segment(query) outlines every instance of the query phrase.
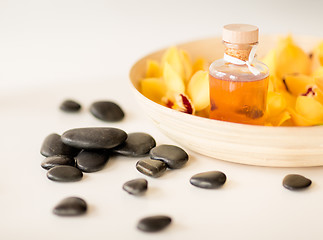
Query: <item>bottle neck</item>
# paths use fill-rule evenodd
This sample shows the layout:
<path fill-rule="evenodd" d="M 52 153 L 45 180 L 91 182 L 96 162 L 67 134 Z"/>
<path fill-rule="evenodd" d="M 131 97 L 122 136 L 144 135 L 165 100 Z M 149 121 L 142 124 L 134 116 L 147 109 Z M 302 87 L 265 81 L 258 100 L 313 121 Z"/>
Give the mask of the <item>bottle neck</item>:
<path fill-rule="evenodd" d="M 243 61 L 247 61 L 249 59 L 249 55 L 252 49 L 258 43 L 242 44 L 235 44 L 223 41 L 223 43 L 225 47 L 225 54 L 235 58 L 237 58 Z"/>

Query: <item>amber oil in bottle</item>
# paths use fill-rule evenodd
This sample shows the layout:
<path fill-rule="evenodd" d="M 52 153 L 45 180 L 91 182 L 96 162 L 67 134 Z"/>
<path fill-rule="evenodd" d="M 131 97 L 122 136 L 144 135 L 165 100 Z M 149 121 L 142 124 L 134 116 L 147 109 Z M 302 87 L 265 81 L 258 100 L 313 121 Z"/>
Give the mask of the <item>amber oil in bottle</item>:
<path fill-rule="evenodd" d="M 225 55 L 223 59 L 217 60 L 210 65 L 209 73 L 210 89 L 210 99 L 211 103 L 210 114 L 210 118 L 220 120 L 239 123 L 258 125 L 263 125 L 266 106 L 266 100 L 267 96 L 269 71 L 267 66 L 254 58 L 250 54 L 254 55 L 256 46 L 258 42 L 258 28 L 252 25 L 238 24 L 225 25 L 223 31 L 223 42 L 225 46 Z"/>

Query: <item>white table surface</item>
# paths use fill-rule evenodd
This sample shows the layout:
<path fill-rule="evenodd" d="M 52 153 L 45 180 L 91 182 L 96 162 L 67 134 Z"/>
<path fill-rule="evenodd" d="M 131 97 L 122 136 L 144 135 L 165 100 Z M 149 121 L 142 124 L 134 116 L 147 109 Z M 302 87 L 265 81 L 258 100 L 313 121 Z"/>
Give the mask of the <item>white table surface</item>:
<path fill-rule="evenodd" d="M 45 170 L 39 166 L 43 158 L 39 152 L 43 139 L 52 132 L 61 133 L 74 127 L 107 126 L 119 127 L 128 132 L 141 131 L 151 134 L 159 144 L 177 144 L 162 134 L 147 118 L 134 100 L 128 84 L 128 73 L 131 66 L 137 59 L 151 52 L 180 42 L 219 35 L 223 24 L 241 22 L 258 25 L 263 34 L 282 33 L 323 36 L 322 17 L 323 1 L 243 1 L 239 2 L 229 1 L 107 1 L 62 0 L 50 1 L 0 0 L 0 170 L 0 239 L 177 239 L 323 239 L 322 219 L 323 213 L 323 167 L 307 168 L 270 168 L 240 165 L 209 158 L 187 150 L 191 159 L 183 169 L 168 172 L 156 180 L 140 174 L 135 168 L 136 159 L 121 157 L 113 157 L 102 171 L 85 175 L 81 181 L 73 183 L 56 183 L 47 179 Z M 113 100 L 121 105 L 127 115 L 120 123 L 105 123 L 95 119 L 87 109 L 94 100 Z M 69 218 L 58 217 L 52 214 L 52 209 L 62 198 L 73 195 L 83 197 L 89 203 L 89 211 L 85 216 Z M 199 189 L 189 184 L 190 177 L 196 173 L 209 170 L 221 170 L 227 175 L 227 181 L 223 188 L 215 190 Z M 173 224 L 164 231 L 154 234 L 142 233 L 135 228 L 139 218 L 155 214 L 167 214 L 173 218 Z M 292 192 L 282 187 L 282 178 L 289 173 L 303 174 L 314 182 L 306 191 Z M 146 195 L 139 197 L 130 196 L 120 188 L 125 181 L 144 176 L 149 182 L 149 189 Z M 84 108 L 78 115 L 59 112 L 58 105 L 66 98 L 73 98 L 81 102 Z"/>

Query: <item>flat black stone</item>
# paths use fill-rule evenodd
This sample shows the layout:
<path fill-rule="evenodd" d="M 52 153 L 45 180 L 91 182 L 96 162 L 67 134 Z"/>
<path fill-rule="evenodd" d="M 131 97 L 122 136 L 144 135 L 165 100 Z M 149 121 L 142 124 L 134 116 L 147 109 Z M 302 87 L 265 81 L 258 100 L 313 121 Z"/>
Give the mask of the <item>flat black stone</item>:
<path fill-rule="evenodd" d="M 114 122 L 122 120 L 124 117 L 124 113 L 120 106 L 113 102 L 109 101 L 97 101 L 99 102 L 94 102 L 90 107 L 90 112 L 97 118 L 104 121 L 110 122 Z"/>
<path fill-rule="evenodd" d="M 143 179 L 144 178 L 141 178 L 137 179 L 131 180 L 127 182 L 123 185 L 123 190 L 124 190 L 130 194 L 135 195 L 140 195 L 147 191 L 148 185 L 148 184 L 147 180 Z"/>
<path fill-rule="evenodd" d="M 62 200 L 62 201 L 57 204 L 53 210 L 53 213 L 60 216 L 77 216 L 86 213 L 87 209 L 87 203 L 82 199 L 78 197 L 69 197 Z"/>
<path fill-rule="evenodd" d="M 290 174 L 286 176 L 285 177 L 283 180 L 283 186 L 288 189 L 291 190 L 297 190 L 306 188 L 310 186 L 312 182 L 311 180 L 301 175 L 295 174 Z"/>
<path fill-rule="evenodd" d="M 136 133 L 132 133 L 128 134 L 128 137 L 124 144 L 121 145 L 114 149 L 113 150 L 113 151 L 122 155 L 133 157 L 138 157 L 143 156 L 149 153 L 152 148 L 156 146 L 156 143 L 153 137 L 148 134 L 140 132 L 134 132 Z"/>
<path fill-rule="evenodd" d="M 165 172 L 167 168 L 166 164 L 162 161 L 149 159 L 141 159 L 143 160 L 139 160 L 136 164 L 136 169 L 140 172 L 148 176 L 155 177 L 159 177 Z"/>
<path fill-rule="evenodd" d="M 79 150 L 72 147 L 63 143 L 61 139 L 61 136 L 55 133 L 52 133 L 45 138 L 41 147 L 40 153 L 44 156 L 49 157 L 49 156 L 60 155 L 75 156 L 79 151 Z"/>
<path fill-rule="evenodd" d="M 47 175 L 48 179 L 59 182 L 72 182 L 81 180 L 83 176 L 83 173 L 78 168 L 70 166 L 56 166 L 47 171 Z"/>
<path fill-rule="evenodd" d="M 226 182 L 226 176 L 223 172 L 217 171 L 207 171 L 209 172 L 205 172 L 197 174 L 191 177 L 190 182 L 193 185 L 197 187 L 209 189 L 212 189 L 220 187 Z"/>
<path fill-rule="evenodd" d="M 138 223 L 137 226 L 138 229 L 145 232 L 155 232 L 160 231 L 167 227 L 171 222 L 172 220 L 170 217 L 162 215 L 155 215 L 157 216 L 152 216 L 141 219 Z"/>
<path fill-rule="evenodd" d="M 109 155 L 107 151 L 99 150 L 94 151 L 92 150 L 83 150 L 75 157 L 76 161 L 76 165 L 81 171 L 90 173 L 91 172 L 95 172 L 100 170 L 104 167 L 107 162 L 109 158 Z"/>
<path fill-rule="evenodd" d="M 73 157 L 71 157 L 63 155 L 53 155 L 55 156 L 51 156 L 44 159 L 41 164 L 41 167 L 47 170 L 48 170 L 56 166 L 60 165 L 64 165 L 75 166 L 75 161 Z"/>
<path fill-rule="evenodd" d="M 167 167 L 173 169 L 177 169 L 182 167 L 187 163 L 188 159 L 188 155 L 184 150 L 179 147 L 172 145 L 159 145 L 151 150 L 150 153 L 150 158 L 152 159 L 164 161 L 167 165 Z"/>
<path fill-rule="evenodd" d="M 81 105 L 77 102 L 73 100 L 66 100 L 61 103 L 60 108 L 62 111 L 69 112 L 77 112 L 81 109 Z"/>
<path fill-rule="evenodd" d="M 69 130 L 62 134 L 62 140 L 65 144 L 76 148 L 85 149 L 110 149 L 116 147 L 121 144 L 124 143 L 127 138 L 127 134 L 123 130 L 115 128 L 78 128 Z"/>

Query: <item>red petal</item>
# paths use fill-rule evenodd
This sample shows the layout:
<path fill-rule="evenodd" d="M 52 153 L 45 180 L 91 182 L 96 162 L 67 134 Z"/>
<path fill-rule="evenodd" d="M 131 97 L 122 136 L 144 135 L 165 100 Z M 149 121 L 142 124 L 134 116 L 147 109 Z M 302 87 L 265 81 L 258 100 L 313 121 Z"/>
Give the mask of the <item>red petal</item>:
<path fill-rule="evenodd" d="M 185 95 L 181 94 L 180 95 L 182 99 L 183 105 L 185 108 L 185 110 L 183 112 L 190 114 L 194 113 L 193 112 L 193 109 L 191 104 L 187 97 Z"/>

